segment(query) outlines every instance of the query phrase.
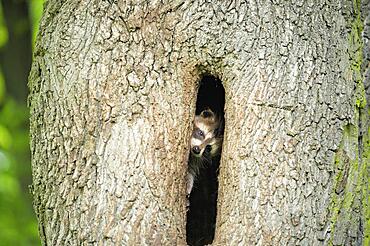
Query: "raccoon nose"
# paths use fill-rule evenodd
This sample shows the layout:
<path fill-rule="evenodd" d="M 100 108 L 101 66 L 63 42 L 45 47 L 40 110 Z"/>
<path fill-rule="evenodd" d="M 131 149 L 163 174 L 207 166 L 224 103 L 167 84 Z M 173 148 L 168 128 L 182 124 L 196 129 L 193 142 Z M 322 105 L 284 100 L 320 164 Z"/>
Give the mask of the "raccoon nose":
<path fill-rule="evenodd" d="M 192 150 L 195 154 L 199 154 L 200 153 L 200 149 L 199 146 L 194 146 L 192 149 Z"/>

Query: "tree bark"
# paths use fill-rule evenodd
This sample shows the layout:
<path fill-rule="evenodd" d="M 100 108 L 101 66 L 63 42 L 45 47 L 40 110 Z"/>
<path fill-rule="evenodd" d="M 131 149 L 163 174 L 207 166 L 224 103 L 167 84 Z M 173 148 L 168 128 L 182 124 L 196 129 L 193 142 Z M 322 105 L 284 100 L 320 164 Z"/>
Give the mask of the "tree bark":
<path fill-rule="evenodd" d="M 197 86 L 202 75 L 210 74 L 221 79 L 225 89 L 225 135 L 220 168 L 215 245 L 308 245 L 327 244 L 342 245 L 361 244 L 368 229 L 367 185 L 369 127 L 363 75 L 365 70 L 363 50 L 361 6 L 355 1 L 330 2 L 298 1 L 216 1 L 211 2 L 197 1 L 61 1 L 51 0 L 46 3 L 30 77 L 31 140 L 34 206 L 39 219 L 40 233 L 44 244 L 167 245 L 186 245 L 185 179 L 189 149 L 188 144 L 195 110 Z"/>

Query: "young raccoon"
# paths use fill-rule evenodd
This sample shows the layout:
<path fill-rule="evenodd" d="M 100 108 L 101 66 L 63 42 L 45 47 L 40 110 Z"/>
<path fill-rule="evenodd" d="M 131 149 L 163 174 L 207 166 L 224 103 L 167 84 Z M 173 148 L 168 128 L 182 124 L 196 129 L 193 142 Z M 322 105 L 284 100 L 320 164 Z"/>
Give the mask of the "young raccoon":
<path fill-rule="evenodd" d="M 188 198 L 193 187 L 194 181 L 200 170 L 206 164 L 212 162 L 212 158 L 216 157 L 220 154 L 222 145 L 223 137 L 223 123 L 221 119 L 214 112 L 209 109 L 205 109 L 200 114 L 195 116 L 192 135 L 190 143 L 190 153 L 188 165 L 187 184 L 187 196 Z"/>

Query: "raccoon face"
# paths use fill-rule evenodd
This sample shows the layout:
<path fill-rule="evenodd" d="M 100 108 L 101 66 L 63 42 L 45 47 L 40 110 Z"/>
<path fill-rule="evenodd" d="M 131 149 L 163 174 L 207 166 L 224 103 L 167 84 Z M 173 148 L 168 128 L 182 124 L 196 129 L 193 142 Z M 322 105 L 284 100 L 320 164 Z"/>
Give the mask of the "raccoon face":
<path fill-rule="evenodd" d="M 222 137 L 218 136 L 218 132 L 220 127 L 220 123 L 215 114 L 210 110 L 208 109 L 201 112 L 201 114 L 195 117 L 194 122 L 193 131 L 191 141 L 191 152 L 193 156 L 200 157 L 206 155 L 212 157 L 218 154 L 221 146 L 221 141 Z"/>

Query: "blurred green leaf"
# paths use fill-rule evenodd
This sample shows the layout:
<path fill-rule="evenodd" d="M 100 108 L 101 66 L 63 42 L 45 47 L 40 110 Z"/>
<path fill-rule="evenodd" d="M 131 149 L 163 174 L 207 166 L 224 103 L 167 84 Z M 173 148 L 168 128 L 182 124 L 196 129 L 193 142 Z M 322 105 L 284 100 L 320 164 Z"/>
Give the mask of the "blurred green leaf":
<path fill-rule="evenodd" d="M 0 106 L 4 100 L 5 94 L 5 82 L 3 74 L 1 70 L 0 68 Z M 0 35 L 1 37 L 1 32 Z M 1 44 L 0 46 L 1 48 Z"/>
<path fill-rule="evenodd" d="M 19 195 L 19 187 L 17 179 L 12 175 L 8 173 L 3 173 L 5 172 L 1 173 L 0 174 L 0 181 L 1 179 L 0 186 L 0 195 L 3 195 L 15 197 L 15 196 Z"/>
<path fill-rule="evenodd" d="M 17 104 L 16 101 L 11 98 L 8 98 L 5 103 L 4 102 L 3 108 L 0 113 L 0 124 L 2 124 L 13 129 L 22 128 L 20 127 L 25 127 L 25 121 L 27 124 L 29 118 L 28 109 L 26 106 Z"/>
<path fill-rule="evenodd" d="M 0 4 L 0 48 L 4 46 L 8 41 L 8 32 L 5 23 L 3 15 L 3 11 L 1 3 Z"/>
<path fill-rule="evenodd" d="M 12 142 L 11 141 L 12 139 L 10 134 L 7 128 L 2 125 L 0 125 L 0 148 L 7 150 L 10 148 Z"/>
<path fill-rule="evenodd" d="M 31 197 L 28 190 L 28 186 L 31 182 L 30 169 L 29 130 L 29 111 L 27 107 L 13 99 L 6 91 L 6 83 L 0 66 L 0 246 L 5 245 L 40 245 L 40 241 L 38 233 L 37 222 L 32 208 Z M 31 18 L 33 30 L 33 37 L 32 44 L 34 42 L 43 8 L 43 0 L 28 0 L 29 14 Z M 4 17 L 4 10 L 0 4 L 0 51 L 9 42 L 8 37 L 8 31 L 5 24 Z M 18 31 L 22 32 L 27 26 L 27 18 L 23 20 L 20 18 L 18 23 L 13 27 Z"/>
<path fill-rule="evenodd" d="M 4 152 L 0 149 L 0 172 L 2 172 L 6 170 L 9 170 L 10 165 L 10 161 L 9 159 Z"/>
<path fill-rule="evenodd" d="M 33 26 L 33 34 L 32 42 L 34 45 L 36 37 L 39 27 L 39 22 L 41 18 L 43 10 L 43 6 L 44 0 L 31 0 L 30 3 L 30 15 L 32 20 Z"/>

